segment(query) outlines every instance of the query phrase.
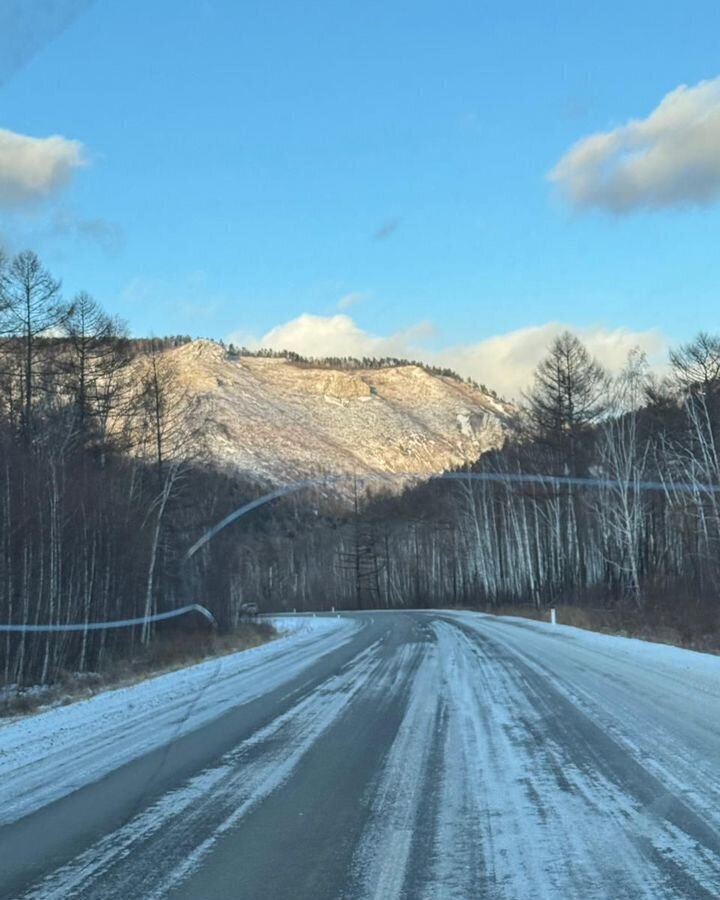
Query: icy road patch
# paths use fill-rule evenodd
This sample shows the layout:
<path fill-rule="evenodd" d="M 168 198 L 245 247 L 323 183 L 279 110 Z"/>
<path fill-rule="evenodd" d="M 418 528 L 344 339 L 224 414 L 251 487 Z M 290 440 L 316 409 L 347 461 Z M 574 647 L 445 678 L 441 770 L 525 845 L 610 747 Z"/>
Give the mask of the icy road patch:
<path fill-rule="evenodd" d="M 11 722 L 0 723 L 0 784 L 2 788 L 1 827 L 101 777 L 126 763 L 208 723 L 236 705 L 250 701 L 292 679 L 316 659 L 350 639 L 358 624 L 350 619 L 304 616 L 271 618 L 272 623 L 284 636 L 266 644 L 144 680 L 133 685 L 104 692 L 91 698 Z"/>

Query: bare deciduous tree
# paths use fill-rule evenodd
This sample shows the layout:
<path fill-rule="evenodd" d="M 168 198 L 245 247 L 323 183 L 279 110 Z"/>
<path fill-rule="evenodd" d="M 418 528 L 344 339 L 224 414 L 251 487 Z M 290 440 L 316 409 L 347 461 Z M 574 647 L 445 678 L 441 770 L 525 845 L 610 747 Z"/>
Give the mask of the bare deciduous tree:
<path fill-rule="evenodd" d="M 61 328 L 67 320 L 71 310 L 70 306 L 62 301 L 59 281 L 53 278 L 33 251 L 24 251 L 15 256 L 5 268 L 0 286 L 0 333 L 18 342 L 22 364 L 22 382 L 23 402 L 22 425 L 27 444 L 31 441 L 33 429 L 32 423 L 39 339 Z"/>
<path fill-rule="evenodd" d="M 720 337 L 701 331 L 692 341 L 670 351 L 670 358 L 673 377 L 680 390 L 688 394 L 699 392 L 707 396 L 716 393 L 720 387 Z"/>
<path fill-rule="evenodd" d="M 106 314 L 89 294 L 82 292 L 75 299 L 65 324 L 67 348 L 61 357 L 61 366 L 66 377 L 64 387 L 71 399 L 82 444 L 87 447 L 98 442 L 103 446 L 106 442 L 110 415 L 120 416 L 120 405 L 126 398 L 128 387 L 123 375 L 130 358 L 126 327 L 123 322 Z"/>

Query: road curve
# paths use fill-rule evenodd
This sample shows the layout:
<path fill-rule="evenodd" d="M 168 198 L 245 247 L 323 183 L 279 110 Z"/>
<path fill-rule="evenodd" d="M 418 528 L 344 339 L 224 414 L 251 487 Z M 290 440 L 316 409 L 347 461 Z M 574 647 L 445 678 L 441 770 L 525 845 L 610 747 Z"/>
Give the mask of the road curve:
<path fill-rule="evenodd" d="M 3 725 L 0 735 L 0 898 L 176 898 L 182 900 L 249 898 L 300 900 L 515 898 L 525 900 L 715 899 L 720 896 L 720 658 L 519 620 L 499 619 L 467 613 L 381 612 L 352 615 L 354 626 L 337 633 L 294 639 L 236 670 L 215 669 L 212 686 L 141 718 L 127 712 L 127 751 L 121 731 L 100 719 L 89 741 L 102 742 L 105 768 L 67 743 L 38 752 L 23 766 L 3 771 Z"/>

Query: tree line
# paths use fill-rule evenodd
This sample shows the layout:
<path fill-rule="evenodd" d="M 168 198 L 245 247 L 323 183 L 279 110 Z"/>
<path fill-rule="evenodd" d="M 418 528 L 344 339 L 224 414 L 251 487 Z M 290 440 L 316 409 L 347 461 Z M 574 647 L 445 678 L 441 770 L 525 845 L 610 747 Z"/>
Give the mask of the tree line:
<path fill-rule="evenodd" d="M 184 337 L 132 340 L 125 325 L 84 292 L 69 300 L 37 255 L 27 252 L 0 261 L 0 623 L 19 625 L 81 625 L 80 631 L 58 633 L 0 632 L 0 681 L 9 684 L 52 683 L 67 673 L 95 671 L 152 643 L 161 628 L 146 617 L 198 601 L 209 607 L 224 630 L 236 627 L 246 600 L 266 610 L 442 606 L 497 607 L 507 604 L 590 604 L 642 611 L 662 595 L 687 608 L 717 609 L 720 570 L 720 338 L 705 334 L 671 352 L 667 378 L 654 377 L 641 353 L 632 353 L 623 372 L 611 378 L 572 333 L 559 336 L 538 368 L 507 444 L 443 478 L 409 484 L 400 492 L 349 477 L 344 484 L 318 485 L 262 507 L 230 526 L 188 560 L 187 551 L 211 524 L 274 486 L 214 466 L 204 447 L 208 413 L 184 387 L 169 350 L 186 342 Z M 142 627 L 92 631 L 90 623 L 145 617 Z"/>
<path fill-rule="evenodd" d="M 712 613 L 708 621 L 717 621 L 720 580 L 720 338 L 705 333 L 671 352 L 668 376 L 658 380 L 641 352 L 633 350 L 622 373 L 612 378 L 591 356 L 578 338 L 567 332 L 554 341 L 524 397 L 514 432 L 503 448 L 485 454 L 445 477 L 408 487 L 399 495 L 363 496 L 360 511 L 337 530 L 334 549 L 325 544 L 325 565 L 336 573 L 332 596 L 347 606 L 476 606 L 584 604 L 641 611 L 660 602 L 675 604 L 691 617 L 698 610 Z"/>
<path fill-rule="evenodd" d="M 35 253 L 23 252 L 11 259 L 0 257 L 0 624 L 42 626 L 81 625 L 79 632 L 0 631 L 0 685 L 50 684 L 68 673 L 95 671 L 152 643 L 157 628 L 150 622 L 132 629 L 92 630 L 89 624 L 143 617 L 198 601 L 210 607 L 223 629 L 237 624 L 246 595 L 240 574 L 246 550 L 222 538 L 189 563 L 184 555 L 206 526 L 259 492 L 263 487 L 210 469 L 203 454 L 204 422 L 193 397 L 183 390 L 168 349 L 184 342 L 183 338 L 131 341 L 124 323 L 106 312 L 87 292 L 64 298 L 60 286 Z"/>
<path fill-rule="evenodd" d="M 463 377 L 451 368 L 436 366 L 420 361 L 399 357 L 363 357 L 341 356 L 307 357 L 296 352 L 284 349 L 262 348 L 251 350 L 245 347 L 238 347 L 233 343 L 229 343 L 226 348 L 227 357 L 234 360 L 244 356 L 260 358 L 285 359 L 299 367 L 343 370 L 347 371 L 380 369 L 413 366 L 421 369 L 431 375 L 449 378 L 455 381 L 467 384 L 499 400 L 495 391 L 469 377 Z"/>

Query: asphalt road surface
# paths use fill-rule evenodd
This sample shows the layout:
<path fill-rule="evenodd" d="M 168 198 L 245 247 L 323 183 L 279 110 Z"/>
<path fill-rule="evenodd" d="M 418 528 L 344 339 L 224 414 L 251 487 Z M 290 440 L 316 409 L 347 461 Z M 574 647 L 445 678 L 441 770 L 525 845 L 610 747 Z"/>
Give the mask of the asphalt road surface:
<path fill-rule="evenodd" d="M 230 662 L 211 671 L 212 681 L 143 712 L 143 690 L 89 706 L 81 745 L 70 726 L 79 713 L 57 714 L 57 740 L 43 748 L 31 722 L 16 740 L 13 725 L 0 727 L 0 894 L 14 898 L 176 898 L 182 900 L 255 897 L 263 900 L 504 898 L 603 899 L 720 898 L 720 658 L 517 620 L 434 612 L 380 612 L 338 619 L 336 629 L 287 638 L 265 653 L 248 653 L 239 670 Z M 2 767 L 3 727 L 15 761 Z"/>

